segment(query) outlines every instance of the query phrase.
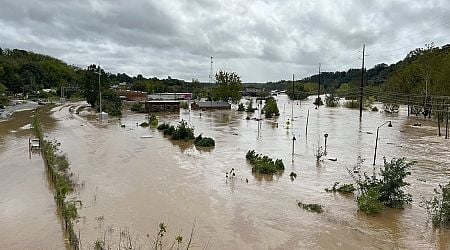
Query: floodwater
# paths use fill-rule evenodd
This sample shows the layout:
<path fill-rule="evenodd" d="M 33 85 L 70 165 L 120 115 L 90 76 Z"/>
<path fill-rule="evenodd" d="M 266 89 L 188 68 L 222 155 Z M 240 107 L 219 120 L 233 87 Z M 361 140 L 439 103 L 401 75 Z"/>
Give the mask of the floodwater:
<path fill-rule="evenodd" d="M 169 248 L 176 235 L 182 234 L 186 242 L 194 224 L 193 245 L 199 248 L 220 249 L 386 249 L 398 248 L 419 249 L 448 249 L 450 245 L 450 232 L 445 230 L 433 230 L 427 221 L 426 211 L 418 206 L 422 197 L 430 197 L 434 188 L 449 181 L 450 165 L 449 140 L 436 136 L 437 130 L 433 123 L 416 117 L 407 117 L 404 107 L 396 116 L 365 110 L 361 124 L 358 110 L 321 107 L 315 110 L 312 100 L 290 103 L 285 96 L 277 96 L 281 117 L 262 121 L 258 132 L 258 121 L 245 120 L 246 114 L 235 111 L 182 111 L 178 114 L 159 115 L 160 122 L 169 122 L 174 125 L 182 118 L 195 127 L 195 135 L 201 133 L 216 140 L 216 147 L 209 150 L 199 149 L 192 145 L 169 140 L 155 129 L 139 127 L 135 124 L 145 121 L 144 114 L 125 113 L 121 120 L 111 120 L 106 124 L 71 113 L 68 106 L 55 109 L 53 116 L 57 121 L 55 127 L 46 132 L 61 143 L 61 148 L 68 156 L 72 171 L 81 184 L 77 197 L 83 201 L 83 206 L 79 211 L 81 217 L 75 228 L 81 234 L 82 248 L 91 248 L 96 240 L 106 238 L 107 245 L 115 247 L 123 235 L 121 231 L 129 231 L 135 245 L 148 246 L 156 236 L 158 223 L 163 222 L 168 226 L 168 232 L 163 240 Z M 414 202 L 404 209 L 386 209 L 380 216 L 372 217 L 357 212 L 355 197 L 324 192 L 336 182 L 351 183 L 347 169 L 354 166 L 359 155 L 365 159 L 364 169 L 371 174 L 377 126 L 392 120 L 393 127 L 384 126 L 380 128 L 376 167 L 382 166 L 383 158 L 402 157 L 417 161 L 406 181 L 412 183 L 406 190 L 413 195 Z M 282 158 L 286 169 L 282 175 L 271 178 L 253 175 L 244 155 L 249 149 L 276 158 Z M 325 212 L 317 215 L 297 207 L 297 201 L 325 205 Z M 319 145 L 324 146 L 324 133 L 330 134 L 327 141 L 327 156 L 317 164 L 314 153 Z M 284 123 L 291 115 L 292 106 L 294 110 L 293 126 L 285 128 Z M 232 168 L 236 168 L 236 177 L 227 179 L 224 174 Z M 292 135 L 296 136 L 294 158 L 292 162 Z M 45 188 L 45 175 L 35 176 Z M 305 129 L 308 109 L 310 113 L 307 137 Z M 3 141 L 0 150 L 2 156 L 8 152 Z M 292 181 L 288 175 L 294 170 L 298 177 Z M 13 161 L 22 162 L 10 151 Z M 422 127 L 410 126 L 419 121 Z M 41 193 L 51 198 L 51 194 L 47 191 Z M 19 232 L 21 228 L 13 226 L 12 230 Z M 337 158 L 336 162 L 327 159 Z M 152 138 L 140 138 L 145 135 Z"/>
<path fill-rule="evenodd" d="M 65 246 L 63 233 L 53 196 L 48 184 L 44 164 L 42 158 L 39 154 L 30 154 L 28 147 L 28 140 L 32 133 L 30 126 L 32 111 L 22 111 L 14 114 L 11 120 L 0 122 L 0 182 L 2 186 L 0 193 L 0 248 L 5 249 L 63 249 Z M 46 119 L 43 125 L 47 129 L 51 129 L 52 123 L 50 119 Z"/>

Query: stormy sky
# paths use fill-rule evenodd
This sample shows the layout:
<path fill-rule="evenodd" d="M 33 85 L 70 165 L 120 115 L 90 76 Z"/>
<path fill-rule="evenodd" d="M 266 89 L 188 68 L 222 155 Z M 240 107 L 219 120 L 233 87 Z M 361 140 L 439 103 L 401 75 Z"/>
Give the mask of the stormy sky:
<path fill-rule="evenodd" d="M 130 75 L 142 74 L 146 76 L 168 77 L 190 80 L 194 78 L 207 82 L 210 69 L 210 57 L 213 56 L 213 71 L 221 70 L 236 71 L 245 82 L 261 82 L 291 79 L 294 73 L 298 79 L 316 73 L 320 62 L 324 71 L 335 71 L 361 67 L 361 56 L 362 44 L 366 44 L 367 67 L 384 62 L 389 64 L 400 60 L 411 50 L 433 41 L 438 47 L 450 42 L 450 5 L 448 0 L 367 0 L 245 0 L 74 0 L 70 1 L 52 0 L 0 0 L 0 48 L 18 48 L 50 55 L 83 68 L 92 63 L 102 65 L 106 70 L 114 73 L 124 72 Z"/>

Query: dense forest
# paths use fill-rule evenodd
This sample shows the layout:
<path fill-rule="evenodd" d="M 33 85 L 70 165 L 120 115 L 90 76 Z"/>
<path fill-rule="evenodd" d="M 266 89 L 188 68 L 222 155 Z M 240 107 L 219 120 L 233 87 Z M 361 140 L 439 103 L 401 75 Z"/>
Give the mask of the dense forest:
<path fill-rule="evenodd" d="M 53 88 L 58 89 L 69 86 L 82 88 L 83 84 L 98 84 L 98 75 L 88 73 L 93 70 L 94 66 L 98 70 L 97 66 L 91 65 L 85 69 L 70 65 L 58 59 L 52 57 L 18 49 L 0 49 L 0 84 L 0 88 L 12 94 L 22 93 L 29 94 L 36 91 Z M 125 82 L 130 89 L 152 92 L 193 92 L 195 88 L 199 88 L 201 84 L 194 79 L 188 82 L 181 80 L 171 78 L 170 76 L 166 79 L 150 78 L 146 78 L 141 75 L 134 76 L 130 76 L 125 73 L 120 73 L 114 74 L 107 72 L 103 72 L 102 77 L 102 84 L 109 86 Z M 93 79 L 86 79 L 87 75 Z M 97 82 L 90 80 L 97 79 Z"/>
<path fill-rule="evenodd" d="M 367 94 L 376 96 L 385 93 L 396 93 L 406 95 L 419 95 L 450 96 L 450 45 L 446 45 L 441 47 L 434 47 L 433 44 L 429 44 L 422 48 L 418 48 L 413 50 L 406 55 L 404 59 L 394 64 L 389 65 L 382 63 L 364 71 L 364 85 L 368 90 Z M 333 92 L 334 90 L 356 94 L 361 82 L 361 69 L 350 69 L 346 71 L 336 72 L 321 72 L 320 79 L 322 93 L 325 88 L 327 92 Z M 295 81 L 295 90 L 296 98 L 308 96 L 306 94 L 316 94 L 320 75 L 316 74 L 300 80 Z M 272 82 L 265 84 L 271 88 L 286 89 L 290 95 L 292 91 L 292 81 L 286 80 L 276 82 Z"/>

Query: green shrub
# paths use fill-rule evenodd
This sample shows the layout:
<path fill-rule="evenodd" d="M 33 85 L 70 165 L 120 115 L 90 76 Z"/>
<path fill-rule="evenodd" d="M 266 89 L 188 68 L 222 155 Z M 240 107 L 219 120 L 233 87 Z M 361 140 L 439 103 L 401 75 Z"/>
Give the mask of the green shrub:
<path fill-rule="evenodd" d="M 415 162 L 406 162 L 405 158 L 398 159 L 394 158 L 389 162 L 384 158 L 384 168 L 381 169 L 381 180 L 379 180 L 380 192 L 381 195 L 379 200 L 384 204 L 389 207 L 402 208 L 404 204 L 408 204 L 412 201 L 412 197 L 410 194 L 406 194 L 402 189 L 404 187 L 410 184 L 404 181 L 405 177 L 412 174 L 408 171 Z"/>
<path fill-rule="evenodd" d="M 321 98 L 322 97 L 315 98 L 315 101 L 312 103 L 317 106 L 321 106 L 325 104 L 323 102 Z"/>
<path fill-rule="evenodd" d="M 195 146 L 206 147 L 211 147 L 215 146 L 215 143 L 214 139 L 207 137 L 202 137 L 201 133 L 200 135 L 195 138 L 194 143 Z"/>
<path fill-rule="evenodd" d="M 160 124 L 157 128 L 157 130 L 166 130 L 170 127 L 169 123 L 164 123 Z"/>
<path fill-rule="evenodd" d="M 188 140 L 195 139 L 194 133 L 194 129 L 189 127 L 185 121 L 183 119 L 178 125 L 176 129 L 173 131 L 172 136 L 171 138 L 174 140 Z"/>
<path fill-rule="evenodd" d="M 373 106 L 371 109 L 371 111 L 376 112 L 379 110 L 376 106 Z"/>
<path fill-rule="evenodd" d="M 170 126 L 170 127 L 164 130 L 164 135 L 167 135 L 172 136 L 175 131 L 175 127 L 174 126 Z"/>
<path fill-rule="evenodd" d="M 340 185 L 338 188 L 339 182 L 335 182 L 332 188 L 330 189 L 326 188 L 325 191 L 327 192 L 331 192 L 335 193 L 336 192 L 345 194 L 352 193 L 356 190 L 353 184 L 346 184 Z"/>
<path fill-rule="evenodd" d="M 239 103 L 238 107 L 238 111 L 245 111 L 245 107 L 243 103 Z"/>
<path fill-rule="evenodd" d="M 423 199 L 419 206 L 426 208 L 428 215 L 432 221 L 433 227 L 441 227 L 450 228 L 450 182 L 444 186 L 439 184 L 439 189 L 434 189 L 434 196 L 429 200 Z"/>
<path fill-rule="evenodd" d="M 401 189 L 410 184 L 404 181 L 407 176 L 411 174 L 408 170 L 416 162 L 407 162 L 405 158 L 400 158 L 398 159 L 394 158 L 389 162 L 384 158 L 384 167 L 380 169 L 380 174 L 378 175 L 374 172 L 371 177 L 366 174 L 362 175 L 361 176 L 360 171 L 363 161 L 359 156 L 357 165 L 354 167 L 353 171 L 348 170 L 351 176 L 356 182 L 360 195 L 358 198 L 358 205 L 360 209 L 368 214 L 376 214 L 376 211 L 379 211 L 378 204 L 373 200 L 375 199 L 381 204 L 389 207 L 398 208 L 403 208 L 404 204 L 409 204 L 412 200 L 412 196 L 406 193 Z"/>
<path fill-rule="evenodd" d="M 131 107 L 131 109 L 130 107 L 131 111 L 136 112 L 140 112 L 144 111 L 142 109 L 142 105 L 138 103 L 134 103 Z"/>
<path fill-rule="evenodd" d="M 156 116 L 152 114 L 150 115 L 149 116 L 149 122 L 151 126 L 157 126 L 158 124 L 158 120 Z"/>
<path fill-rule="evenodd" d="M 333 93 L 326 95 L 325 98 L 325 102 L 327 107 L 337 107 L 339 104 L 339 97 L 337 96 Z"/>
<path fill-rule="evenodd" d="M 308 204 L 300 202 L 297 203 L 299 207 L 303 208 L 303 209 L 311 212 L 322 213 L 324 212 L 323 206 L 319 204 Z"/>
<path fill-rule="evenodd" d="M 359 210 L 367 214 L 368 215 L 375 215 L 381 213 L 383 210 L 383 205 L 380 201 L 380 199 L 381 195 L 379 189 L 376 187 L 372 187 L 374 188 L 371 188 L 365 193 L 361 195 L 357 198 L 357 202 Z"/>
<path fill-rule="evenodd" d="M 273 174 L 284 170 L 284 165 L 281 159 L 276 159 L 275 161 L 267 156 L 257 154 L 256 155 L 254 150 L 249 150 L 246 155 L 246 159 L 249 161 L 252 166 L 252 172 L 254 172 L 264 174 Z"/>

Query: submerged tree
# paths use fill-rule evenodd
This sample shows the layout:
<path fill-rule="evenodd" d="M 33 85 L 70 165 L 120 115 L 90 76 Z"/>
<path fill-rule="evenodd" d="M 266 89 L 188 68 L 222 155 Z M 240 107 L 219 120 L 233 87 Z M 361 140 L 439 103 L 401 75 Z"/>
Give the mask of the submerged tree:
<path fill-rule="evenodd" d="M 219 71 L 215 76 L 217 86 L 213 89 L 212 93 L 215 100 L 228 101 L 230 100 L 234 102 L 238 102 L 241 98 L 241 92 L 243 88 L 242 82 L 239 75 L 237 73 L 233 72 Z"/>
<path fill-rule="evenodd" d="M 263 111 L 265 115 L 266 118 L 270 118 L 273 116 L 279 116 L 279 110 L 276 101 L 274 97 L 267 97 L 265 101 L 265 105 L 263 109 Z"/>

